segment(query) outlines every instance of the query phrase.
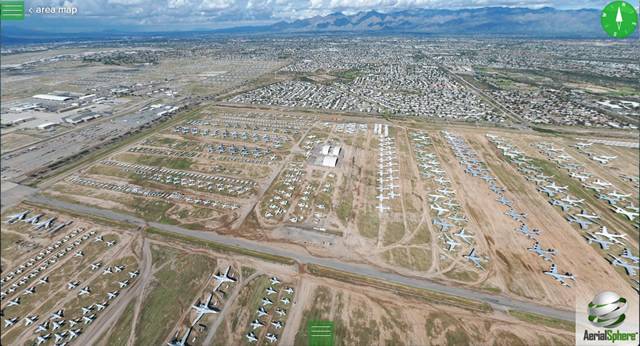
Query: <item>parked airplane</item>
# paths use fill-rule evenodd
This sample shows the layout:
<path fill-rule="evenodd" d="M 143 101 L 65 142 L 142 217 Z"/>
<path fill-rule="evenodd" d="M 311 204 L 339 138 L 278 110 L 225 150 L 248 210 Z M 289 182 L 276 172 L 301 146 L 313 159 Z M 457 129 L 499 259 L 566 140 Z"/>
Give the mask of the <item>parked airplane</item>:
<path fill-rule="evenodd" d="M 267 298 L 262 298 L 261 302 L 262 306 L 265 306 L 273 304 L 271 300 Z"/>
<path fill-rule="evenodd" d="M 273 277 L 269 280 L 271 281 L 271 285 L 275 285 L 280 284 L 280 282 L 278 278 L 274 276 L 275 277 Z"/>
<path fill-rule="evenodd" d="M 512 202 L 510 200 L 503 196 L 501 196 L 498 200 L 499 203 L 503 205 L 509 206 L 510 207 L 512 206 Z"/>
<path fill-rule="evenodd" d="M 639 213 L 627 210 L 618 206 L 615 206 L 613 210 L 614 210 L 615 213 L 621 214 L 627 217 L 630 221 L 634 221 L 634 219 L 640 215 Z"/>
<path fill-rule="evenodd" d="M 37 321 L 38 317 L 37 315 L 31 315 L 33 316 L 28 316 L 24 318 L 24 326 L 30 326 L 32 324 L 36 321 Z"/>
<path fill-rule="evenodd" d="M 110 300 L 114 299 L 118 296 L 119 292 L 116 290 L 117 291 L 108 292 L 107 295 L 107 299 Z"/>
<path fill-rule="evenodd" d="M 134 278 L 138 276 L 140 272 L 138 271 L 140 270 L 135 270 L 137 271 L 129 272 L 128 273 L 128 274 L 130 278 Z"/>
<path fill-rule="evenodd" d="M 286 310 L 280 308 L 276 308 L 275 312 L 281 317 L 286 315 Z"/>
<path fill-rule="evenodd" d="M 81 334 L 81 330 L 79 329 L 72 330 L 70 329 L 68 330 L 69 336 L 69 340 L 72 340 L 77 337 Z"/>
<path fill-rule="evenodd" d="M 585 202 L 584 201 L 584 199 L 574 199 L 569 195 L 568 194 L 565 198 L 561 199 L 561 200 L 570 204 L 573 205 L 577 204 Z"/>
<path fill-rule="evenodd" d="M 639 263 L 639 258 L 638 256 L 634 256 L 628 248 L 625 248 L 621 254 L 620 256 L 623 258 L 629 259 L 636 264 Z"/>
<path fill-rule="evenodd" d="M 220 273 L 219 273 L 213 276 L 216 280 L 216 285 L 213 290 L 214 292 L 218 290 L 223 283 L 228 282 L 235 282 L 238 280 L 229 276 L 230 266 L 228 266 L 224 274 Z"/>
<path fill-rule="evenodd" d="M 592 223 L 592 222 L 585 219 L 580 218 L 573 215 L 569 215 L 565 218 L 571 223 L 575 223 L 579 224 L 580 228 L 583 229 L 588 229 L 589 225 L 593 224 Z"/>
<path fill-rule="evenodd" d="M 450 228 L 454 226 L 450 224 L 445 221 L 443 221 L 439 219 L 433 219 L 432 223 L 441 227 L 441 231 L 445 232 Z"/>
<path fill-rule="evenodd" d="M 548 202 L 552 205 L 561 207 L 562 211 L 565 212 L 572 208 L 572 205 L 568 203 L 566 203 L 560 200 L 552 199 Z"/>
<path fill-rule="evenodd" d="M 618 191 L 614 191 L 607 194 L 607 195 L 611 197 L 615 198 L 619 200 L 624 199 L 631 197 L 631 194 L 625 194 L 616 192 Z"/>
<path fill-rule="evenodd" d="M 271 324 L 275 329 L 281 329 L 283 326 L 281 321 L 272 321 Z"/>
<path fill-rule="evenodd" d="M 82 318 L 84 325 L 89 324 L 93 322 L 95 320 L 96 316 L 97 315 L 93 314 L 89 316 L 83 316 Z"/>
<path fill-rule="evenodd" d="M 123 280 L 125 281 L 119 281 L 117 282 L 121 289 L 124 288 L 128 287 L 129 283 L 128 280 Z"/>
<path fill-rule="evenodd" d="M 626 234 L 613 233 L 609 233 L 607 227 L 603 225 L 600 231 L 601 232 L 597 232 L 594 234 L 600 235 L 607 238 L 608 240 L 618 244 L 623 245 L 623 243 L 618 239 L 620 239 L 626 240 Z"/>
<path fill-rule="evenodd" d="M 269 333 L 267 333 L 265 337 L 269 342 L 269 343 L 273 343 L 274 342 L 278 340 L 276 339 L 278 339 L 276 335 Z"/>
<path fill-rule="evenodd" d="M 54 333 L 55 341 L 56 344 L 58 344 L 64 339 L 66 335 L 66 331 L 61 332 L 63 333 Z"/>
<path fill-rule="evenodd" d="M 265 326 L 257 319 L 253 321 L 250 325 L 254 331 L 256 329 Z"/>
<path fill-rule="evenodd" d="M 376 207 L 376 209 L 377 209 L 381 212 L 383 212 L 390 209 L 390 207 L 389 207 L 381 204 Z"/>
<path fill-rule="evenodd" d="M 4 327 L 7 328 L 13 326 L 18 320 L 15 316 L 14 318 L 8 319 L 4 319 Z"/>
<path fill-rule="evenodd" d="M 33 286 L 28 288 L 23 291 L 23 295 L 30 295 L 34 293 L 35 293 L 35 286 Z"/>
<path fill-rule="evenodd" d="M 590 233 L 586 233 L 585 237 L 589 244 L 596 243 L 604 250 L 607 250 L 613 243 L 604 239 L 599 238 L 597 235 Z"/>
<path fill-rule="evenodd" d="M 53 321 L 52 324 L 52 330 L 56 330 L 61 328 L 64 325 L 65 321 L 66 320 L 60 320 L 58 321 Z"/>
<path fill-rule="evenodd" d="M 41 335 L 37 337 L 36 341 L 37 345 L 39 345 L 46 342 L 50 338 L 50 334 L 45 334 L 47 335 Z"/>
<path fill-rule="evenodd" d="M 571 280 L 576 281 L 575 277 L 572 273 L 567 272 L 563 274 L 558 273 L 556 264 L 552 264 L 550 270 L 548 271 L 543 271 L 544 274 L 547 275 L 551 276 L 554 280 L 558 281 L 562 285 L 568 287 L 572 287 L 566 283 L 566 280 Z"/>
<path fill-rule="evenodd" d="M 590 213 L 585 210 L 582 210 L 580 213 L 576 214 L 573 216 L 580 217 L 592 220 L 601 218 L 596 214 L 594 213 L 592 214 Z"/>
<path fill-rule="evenodd" d="M 465 242 L 468 244 L 471 244 L 471 240 L 470 242 L 469 239 L 473 240 L 474 239 L 474 235 L 465 233 L 465 229 L 461 229 L 458 233 L 454 233 L 453 235 L 459 237 Z"/>
<path fill-rule="evenodd" d="M 436 201 L 440 199 L 441 198 L 447 198 L 447 197 L 443 195 L 434 194 L 430 194 L 428 195 L 432 198 L 430 199 L 435 202 Z"/>
<path fill-rule="evenodd" d="M 520 221 L 524 219 L 526 219 L 527 215 L 524 213 L 519 213 L 514 210 L 514 209 L 510 209 L 504 214 L 510 216 L 513 220 Z"/>
<path fill-rule="evenodd" d="M 176 332 L 176 336 L 170 343 L 169 341 L 168 346 L 186 346 L 187 344 L 187 340 L 191 330 L 191 328 L 188 328 L 185 333 L 181 339 L 177 339 L 177 334 Z"/>
<path fill-rule="evenodd" d="M 50 277 L 46 276 L 43 276 L 45 277 L 40 278 L 37 280 L 37 284 L 45 284 L 49 282 L 48 279 Z"/>
<path fill-rule="evenodd" d="M 474 263 L 475 266 L 481 269 L 484 269 L 481 264 L 481 262 L 480 264 L 481 258 L 476 255 L 476 251 L 475 248 L 472 248 L 468 255 L 463 255 L 463 257 Z"/>
<path fill-rule="evenodd" d="M 610 261 L 612 265 L 617 266 L 623 267 L 626 272 L 629 276 L 634 277 L 636 276 L 636 271 L 640 268 L 636 265 L 631 264 L 620 258 L 614 255 L 608 254 L 613 258 Z"/>
<path fill-rule="evenodd" d="M 70 290 L 75 289 L 79 284 L 79 282 L 77 281 L 72 281 L 68 283 L 67 284 L 67 288 Z"/>
<path fill-rule="evenodd" d="M 294 292 L 293 288 L 289 287 L 288 287 L 283 291 L 288 292 L 286 293 L 290 295 L 293 294 Z"/>
<path fill-rule="evenodd" d="M 448 251 L 450 252 L 454 250 L 456 246 L 460 245 L 459 243 L 455 241 L 446 234 L 448 233 L 443 233 L 445 238 L 446 238 L 445 243 L 449 246 L 447 250 Z"/>
<path fill-rule="evenodd" d="M 267 311 L 263 308 L 265 307 L 260 307 L 257 311 L 258 317 L 261 317 L 267 315 Z"/>
<path fill-rule="evenodd" d="M 553 190 L 557 192 L 561 192 L 566 190 L 569 187 L 567 186 L 559 186 L 554 183 L 556 182 L 552 182 L 550 185 L 546 185 L 545 188 L 548 188 Z"/>
<path fill-rule="evenodd" d="M 596 185 L 604 187 L 608 187 L 612 186 L 612 184 L 608 182 L 604 181 L 599 180 L 601 179 L 595 179 L 597 180 L 592 183 L 595 185 Z"/>
<path fill-rule="evenodd" d="M 278 292 L 271 287 L 267 287 L 266 290 L 267 295 L 270 295 L 276 293 Z"/>
<path fill-rule="evenodd" d="M 64 316 L 64 311 L 61 309 L 51 314 L 51 319 L 53 320 L 58 319 L 62 319 Z"/>
<path fill-rule="evenodd" d="M 250 343 L 256 342 L 258 340 L 253 332 L 249 332 L 251 333 L 246 334 L 246 338 L 248 339 Z"/>
<path fill-rule="evenodd" d="M 91 294 L 90 293 L 90 288 L 87 286 L 83 288 L 79 291 L 78 295 L 80 296 L 85 295 Z"/>
<path fill-rule="evenodd" d="M 430 205 L 430 207 L 432 210 L 436 210 L 437 216 L 440 216 L 445 213 L 449 211 L 449 209 L 443 208 L 436 204 L 435 203 L 435 208 L 434 205 Z"/>
<path fill-rule="evenodd" d="M 554 249 L 549 248 L 545 250 L 541 248 L 541 247 L 538 241 L 536 241 L 532 247 L 527 249 L 530 251 L 535 253 L 539 256 L 544 258 L 545 261 L 550 261 L 552 256 L 556 255 L 556 250 Z"/>
<path fill-rule="evenodd" d="M 107 307 L 108 303 L 106 302 L 102 303 L 95 303 L 95 304 L 97 311 L 101 311 L 103 310 Z"/>
<path fill-rule="evenodd" d="M 206 302 L 191 306 L 197 313 L 196 320 L 195 318 L 194 324 L 206 314 L 218 313 L 220 310 L 216 308 L 213 308 L 209 306 L 212 299 L 213 293 L 210 293 L 207 298 Z"/>
<path fill-rule="evenodd" d="M 283 304 L 288 305 L 290 302 L 289 298 L 285 297 L 280 300 Z"/>
<path fill-rule="evenodd" d="M 15 222 L 24 220 L 26 216 L 30 213 L 30 210 L 26 210 L 19 213 L 9 216 L 9 217 L 6 222 L 6 223 L 10 224 L 15 223 Z"/>
<path fill-rule="evenodd" d="M 525 224 L 523 222 L 517 230 L 531 239 L 535 239 L 535 237 L 540 235 L 540 230 L 536 229 L 531 229 Z"/>
<path fill-rule="evenodd" d="M 111 247 L 111 246 L 115 245 L 116 241 L 114 240 L 112 241 L 107 241 L 106 243 L 107 247 Z"/>
<path fill-rule="evenodd" d="M 38 325 L 35 331 L 37 333 L 44 332 L 48 331 L 49 323 L 48 319 L 47 321 L 44 322 Z"/>

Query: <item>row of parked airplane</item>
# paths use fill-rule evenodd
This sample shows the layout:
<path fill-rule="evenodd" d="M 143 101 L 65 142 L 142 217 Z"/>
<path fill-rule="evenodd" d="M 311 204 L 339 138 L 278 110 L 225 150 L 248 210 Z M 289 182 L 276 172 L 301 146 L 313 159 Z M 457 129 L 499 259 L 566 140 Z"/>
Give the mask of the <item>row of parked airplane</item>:
<path fill-rule="evenodd" d="M 381 213 L 390 209 L 390 207 L 384 204 L 383 201 L 395 199 L 400 196 L 396 191 L 400 186 L 396 182 L 400 177 L 396 174 L 398 170 L 397 153 L 394 138 L 388 136 L 388 125 L 374 124 L 374 133 L 377 133 L 379 137 L 377 181 L 377 188 L 378 194 L 376 198 L 379 202 L 377 208 Z M 377 126 L 384 130 L 376 131 Z"/>
<path fill-rule="evenodd" d="M 594 191 L 597 198 L 608 203 L 610 209 L 613 213 L 620 214 L 627 218 L 630 222 L 634 222 L 638 218 L 640 211 L 636 205 L 631 201 L 632 195 L 628 193 L 623 193 L 611 183 L 598 178 L 592 173 L 587 171 L 586 168 L 571 156 L 566 154 L 563 148 L 556 148 L 551 144 L 547 142 L 543 142 L 536 145 L 539 150 L 557 164 L 561 168 L 567 170 L 570 177 L 581 182 L 583 187 L 587 188 Z M 580 152 L 584 150 L 586 143 L 578 143 L 576 146 Z"/>
<path fill-rule="evenodd" d="M 600 217 L 598 214 L 588 211 L 584 206 L 584 200 L 572 197 L 568 192 L 568 186 L 558 186 L 551 178 L 553 177 L 542 175 L 542 169 L 536 165 L 532 163 L 530 159 L 505 140 L 491 135 L 487 135 L 490 141 L 508 157 L 516 165 L 518 170 L 529 180 L 534 181 L 538 186 L 539 191 L 546 194 L 550 198 L 549 203 L 554 206 L 559 206 L 562 211 L 566 213 L 565 217 L 569 223 L 574 223 L 587 233 L 583 236 L 590 244 L 597 243 L 603 250 L 607 250 L 611 244 L 625 245 L 620 241 L 626 239 L 624 234 L 610 233 L 606 226 L 602 226 L 599 232 L 587 232 L 591 225 L 599 223 Z M 615 266 L 620 266 L 624 267 L 627 273 L 634 272 L 633 265 L 625 262 L 609 253 L 607 260 Z M 557 154 L 563 149 L 551 147 L 547 144 L 538 145 L 546 150 L 548 155 L 554 154 L 557 161 Z M 592 183 L 596 185 L 607 186 L 611 184 L 597 179 Z M 623 198 L 628 196 L 622 195 L 613 190 L 612 196 Z M 578 210 L 573 213 L 572 210 Z"/>
<path fill-rule="evenodd" d="M 25 210 L 9 216 L 5 222 L 8 224 L 13 224 L 21 221 L 21 222 L 33 225 L 33 230 L 38 231 L 47 230 L 47 233 L 54 234 L 72 223 L 72 221 L 63 222 L 56 224 L 57 217 L 51 217 L 45 220 L 40 220 L 44 215 L 43 213 L 37 214 L 30 217 L 26 217 L 32 212 L 29 210 Z"/>
<path fill-rule="evenodd" d="M 258 342 L 258 337 L 255 331 L 260 328 L 264 327 L 268 324 L 260 320 L 261 318 L 269 315 L 266 307 L 273 305 L 273 301 L 269 297 L 269 296 L 280 293 L 275 287 L 281 283 L 277 277 L 272 277 L 270 280 L 271 285 L 265 289 L 266 293 L 266 297 L 262 297 L 261 304 L 257 311 L 257 318 L 250 323 L 251 330 L 245 336 L 249 343 Z M 288 287 L 282 290 L 286 295 L 279 300 L 283 305 L 289 305 L 291 302 L 290 298 L 294 292 L 293 288 Z M 269 325 L 276 330 L 278 330 L 284 327 L 283 321 L 278 320 L 274 322 L 273 317 L 269 320 Z M 278 334 L 266 333 L 265 337 L 269 343 L 275 343 L 278 339 Z M 286 310 L 281 308 L 276 308 L 275 313 L 282 317 L 286 315 Z"/>
<path fill-rule="evenodd" d="M 468 219 L 464 214 L 456 196 L 456 192 L 452 188 L 451 183 L 437 156 L 431 148 L 432 144 L 431 139 L 426 132 L 412 132 L 411 136 L 417 161 L 418 168 L 422 177 L 434 183 L 426 188 L 429 189 L 428 193 L 429 207 L 433 215 L 432 223 L 439 228 L 441 232 L 441 236 L 448 252 L 456 251 L 456 248 L 464 243 L 468 245 L 472 245 L 474 241 L 474 235 L 470 233 L 465 229 Z M 469 253 L 463 257 L 468 259 L 481 269 L 482 267 L 473 248 Z M 450 227 L 452 229 L 459 228 L 457 232 L 449 232 Z"/>

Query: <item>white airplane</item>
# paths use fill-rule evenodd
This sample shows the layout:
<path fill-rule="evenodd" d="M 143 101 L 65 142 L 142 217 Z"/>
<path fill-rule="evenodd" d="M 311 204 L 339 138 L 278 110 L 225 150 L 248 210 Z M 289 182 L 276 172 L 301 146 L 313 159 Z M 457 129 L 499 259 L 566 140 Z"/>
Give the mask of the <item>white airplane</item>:
<path fill-rule="evenodd" d="M 83 316 L 82 318 L 84 325 L 89 324 L 93 322 L 95 320 L 96 316 L 97 315 L 93 314 L 89 316 Z"/>
<path fill-rule="evenodd" d="M 475 248 L 472 248 L 468 255 L 463 255 L 463 257 L 474 263 L 475 266 L 481 269 L 484 269 L 481 264 L 481 262 L 480 264 L 481 258 L 476 255 L 476 251 Z"/>
<path fill-rule="evenodd" d="M 269 333 L 267 333 L 265 337 L 269 342 L 269 343 L 273 343 L 274 342 L 278 340 L 276 339 L 278 339 L 276 335 Z"/>
<path fill-rule="evenodd" d="M 556 182 L 553 182 L 549 185 L 544 186 L 547 188 L 552 189 L 557 192 L 563 191 L 567 189 L 569 187 L 567 186 L 559 186 L 554 183 Z"/>
<path fill-rule="evenodd" d="M 257 319 L 253 321 L 250 325 L 254 331 L 256 329 L 265 326 Z"/>
<path fill-rule="evenodd" d="M 620 256 L 623 258 L 629 259 L 633 262 L 637 264 L 640 260 L 638 256 L 634 256 L 628 248 L 625 248 L 621 254 Z"/>
<path fill-rule="evenodd" d="M 273 304 L 271 300 L 267 298 L 263 298 L 261 301 L 262 306 L 265 306 Z"/>
<path fill-rule="evenodd" d="M 51 314 L 51 320 L 62 319 L 64 316 L 64 311 L 61 309 Z"/>
<path fill-rule="evenodd" d="M 83 251 L 77 251 L 74 255 L 73 257 L 83 257 L 84 255 Z"/>
<path fill-rule="evenodd" d="M 273 322 L 272 320 L 271 325 L 276 329 L 280 329 L 284 326 L 283 325 L 281 321 L 275 321 Z"/>
<path fill-rule="evenodd" d="M 538 241 L 536 241 L 532 247 L 527 249 L 530 251 L 535 253 L 539 256 L 544 258 L 545 261 L 550 261 L 552 256 L 556 255 L 556 250 L 551 248 L 547 249 L 542 249 Z"/>
<path fill-rule="evenodd" d="M 103 236 L 101 235 L 97 235 L 96 237 L 95 235 L 94 242 L 100 242 L 104 241 Z"/>
<path fill-rule="evenodd" d="M 613 243 L 604 239 L 599 238 L 596 234 L 586 233 L 585 238 L 588 242 L 589 244 L 596 243 L 602 248 L 600 249 L 606 250 L 610 247 L 609 246 L 613 244 Z"/>
<path fill-rule="evenodd" d="M 449 211 L 449 209 L 443 208 L 436 204 L 435 203 L 435 208 L 434 205 L 430 205 L 430 207 L 432 210 L 436 210 L 437 216 L 440 216 L 445 213 Z"/>
<path fill-rule="evenodd" d="M 172 341 L 167 344 L 169 346 L 187 346 L 187 340 L 191 330 L 191 328 L 188 328 L 182 338 L 178 340 L 177 338 L 178 334 L 176 332 L 176 336 Z"/>
<path fill-rule="evenodd" d="M 81 331 L 82 330 L 78 329 L 73 330 L 69 329 L 68 331 L 69 335 L 69 340 L 72 340 L 80 335 Z"/>
<path fill-rule="evenodd" d="M 252 343 L 257 341 L 258 340 L 253 332 L 249 332 L 251 333 L 246 334 L 246 337 L 249 341 L 249 343 Z"/>
<path fill-rule="evenodd" d="M 117 272 L 122 272 L 120 271 L 124 270 L 125 266 L 123 265 L 117 265 L 113 267 L 114 271 Z"/>
<path fill-rule="evenodd" d="M 625 209 L 618 206 L 615 206 L 613 209 L 614 212 L 626 216 L 630 221 L 634 221 L 634 219 L 640 215 L 638 212 L 629 211 Z"/>
<path fill-rule="evenodd" d="M 584 199 L 574 199 L 569 195 L 568 194 L 565 198 L 561 199 L 561 200 L 570 204 L 573 205 L 577 204 L 585 202 L 584 201 Z"/>
<path fill-rule="evenodd" d="M 33 230 L 39 230 L 45 228 L 47 229 L 51 227 L 56 219 L 56 217 L 52 217 L 52 218 L 43 221 L 35 225 L 37 226 L 33 228 L 35 229 Z"/>
<path fill-rule="evenodd" d="M 278 308 L 274 311 L 281 317 L 286 315 L 286 310 L 279 308 Z"/>
<path fill-rule="evenodd" d="M 271 287 L 267 287 L 266 291 L 267 295 L 270 295 L 276 293 L 278 292 Z"/>
<path fill-rule="evenodd" d="M 456 246 L 460 245 L 459 243 L 455 241 L 446 234 L 448 233 L 443 233 L 444 237 L 446 238 L 445 243 L 446 244 L 449 246 L 447 250 L 448 252 L 454 251 Z"/>
<path fill-rule="evenodd" d="M 610 261 L 612 265 L 617 266 L 623 267 L 626 272 L 629 276 L 634 277 L 636 276 L 636 271 L 640 268 L 638 267 L 640 266 L 631 264 L 620 258 L 616 256 L 609 254 L 612 258 Z"/>
<path fill-rule="evenodd" d="M 18 320 L 18 319 L 14 317 L 15 318 L 8 319 L 4 319 L 4 327 L 7 328 L 13 326 Z"/>
<path fill-rule="evenodd" d="M 103 275 L 110 274 L 112 273 L 112 269 L 111 267 L 107 267 L 103 269 L 103 273 L 102 273 Z"/>
<path fill-rule="evenodd" d="M 191 306 L 197 312 L 197 316 L 194 322 L 193 321 L 194 324 L 206 314 L 218 313 L 219 311 L 218 309 L 212 308 L 209 306 L 212 299 L 213 294 L 211 292 L 205 302 L 195 305 Z"/>
<path fill-rule="evenodd" d="M 473 240 L 474 239 L 474 235 L 465 233 L 466 231 L 465 229 L 461 229 L 458 233 L 454 233 L 453 235 L 458 237 L 468 244 L 471 244 L 471 242 L 469 239 Z"/>
<path fill-rule="evenodd" d="M 579 142 L 575 144 L 576 149 L 577 148 L 584 148 L 589 147 L 595 143 L 589 142 Z"/>
<path fill-rule="evenodd" d="M 106 308 L 108 304 L 106 302 L 104 303 L 95 303 L 95 304 L 97 311 L 101 311 L 105 309 Z"/>
<path fill-rule="evenodd" d="M 575 276 L 567 271 L 565 274 L 560 274 L 558 273 L 556 264 L 552 264 L 550 270 L 548 271 L 543 271 L 544 274 L 547 275 L 551 276 L 554 280 L 558 281 L 562 285 L 567 287 L 571 287 L 564 281 L 569 279 L 575 281 L 576 281 Z"/>
<path fill-rule="evenodd" d="M 600 156 L 595 156 L 595 155 L 591 157 L 592 159 L 593 160 L 599 162 L 600 164 L 607 165 L 610 160 L 604 157 Z"/>
<path fill-rule="evenodd" d="M 35 286 L 31 286 L 33 287 L 28 288 L 23 291 L 23 295 L 30 295 L 34 293 L 35 293 Z"/>
<path fill-rule="evenodd" d="M 95 262 L 90 265 L 92 271 L 95 270 L 97 270 L 102 264 L 99 262 Z"/>
<path fill-rule="evenodd" d="M 90 305 L 86 307 L 81 307 L 82 315 L 86 315 L 91 313 L 93 310 L 93 309 L 92 305 Z"/>
<path fill-rule="evenodd" d="M 387 196 L 385 196 L 381 194 L 377 196 L 376 195 L 376 199 L 380 200 L 378 201 L 382 201 L 388 199 L 390 198 Z"/>
<path fill-rule="evenodd" d="M 584 182 L 591 176 L 587 173 L 585 173 L 581 174 L 572 172 L 571 174 L 570 172 L 570 177 L 577 179 L 582 182 Z"/>
<path fill-rule="evenodd" d="M 600 218 L 597 214 L 593 213 L 590 213 L 585 210 L 582 210 L 580 213 L 576 214 L 573 216 L 580 217 L 592 220 L 596 219 L 600 219 Z"/>
<path fill-rule="evenodd" d="M 129 272 L 128 274 L 130 278 L 134 278 L 138 276 L 139 274 L 139 270 L 135 270 L 137 271 Z"/>
<path fill-rule="evenodd" d="M 80 296 L 85 295 L 87 295 L 91 293 L 90 291 L 90 288 L 87 286 L 83 288 L 79 291 L 78 295 Z"/>
<path fill-rule="evenodd" d="M 275 285 L 280 284 L 280 282 L 278 278 L 274 276 L 275 277 L 273 277 L 269 280 L 271 281 L 271 285 Z"/>
<path fill-rule="evenodd" d="M 48 320 L 38 325 L 35 331 L 35 333 L 45 332 L 48 331 L 49 322 Z"/>
<path fill-rule="evenodd" d="M 112 241 L 107 241 L 106 243 L 107 247 L 111 247 L 111 246 L 115 245 L 116 241 L 114 240 Z"/>
<path fill-rule="evenodd" d="M 600 231 L 601 232 L 595 232 L 596 235 L 599 235 L 605 237 L 610 241 L 618 244 L 623 245 L 623 244 L 619 239 L 627 240 L 626 239 L 626 234 L 609 233 L 607 227 L 603 225 Z"/>
<path fill-rule="evenodd" d="M 108 292 L 107 295 L 107 299 L 110 300 L 114 299 L 118 296 L 119 292 L 116 290 L 117 291 Z"/>
<path fill-rule="evenodd" d="M 38 317 L 37 315 L 31 315 L 33 316 L 28 316 L 23 319 L 24 321 L 24 326 L 28 326 L 32 324 L 36 321 L 37 321 Z"/>
<path fill-rule="evenodd" d="M 30 210 L 25 210 L 25 211 L 9 216 L 9 217 L 6 222 L 6 223 L 10 224 L 15 223 L 15 222 L 24 220 L 27 215 L 29 214 Z"/>
<path fill-rule="evenodd" d="M 612 186 L 612 184 L 608 182 L 604 181 L 599 180 L 601 179 L 595 179 L 597 180 L 592 183 L 595 185 L 597 185 L 603 187 L 607 187 Z"/>
<path fill-rule="evenodd" d="M 79 323 L 80 323 L 80 319 L 71 319 L 69 320 L 68 320 L 70 328 L 71 327 L 73 327 Z"/>
<path fill-rule="evenodd" d="M 30 224 L 34 225 L 38 223 L 40 218 L 41 217 L 45 214 L 38 214 L 28 219 L 24 220 L 24 222 Z"/>
<path fill-rule="evenodd" d="M 123 287 L 124 288 L 128 287 L 129 283 L 128 280 L 123 280 L 125 281 L 119 281 L 117 282 L 122 290 Z"/>
<path fill-rule="evenodd" d="M 441 198 L 447 198 L 446 196 L 442 195 L 433 194 L 429 194 L 429 195 L 431 198 L 431 200 L 435 202 L 436 201 L 440 199 Z"/>
<path fill-rule="evenodd" d="M 280 300 L 283 304 L 288 305 L 290 302 L 289 298 L 285 297 Z"/>
<path fill-rule="evenodd" d="M 376 209 L 377 209 L 381 212 L 383 212 L 390 209 L 390 207 L 389 207 L 381 204 L 376 207 Z"/>
<path fill-rule="evenodd" d="M 288 287 L 283 291 L 288 292 L 286 293 L 290 295 L 293 294 L 294 292 L 293 288 L 289 287 Z"/>
<path fill-rule="evenodd" d="M 267 311 L 262 307 L 260 307 L 257 311 L 258 317 L 261 317 L 267 315 Z"/>
<path fill-rule="evenodd" d="M 61 328 L 64 324 L 65 320 L 61 320 L 57 321 L 53 321 L 52 324 L 52 330 L 56 330 Z"/>
<path fill-rule="evenodd" d="M 59 344 L 65 337 L 67 332 L 65 331 L 61 332 L 63 333 L 54 333 L 55 341 L 56 344 Z"/>
<path fill-rule="evenodd" d="M 230 266 L 228 266 L 224 274 L 220 273 L 219 273 L 213 276 L 217 280 L 216 285 L 213 290 L 214 292 L 218 290 L 223 283 L 228 282 L 235 282 L 238 280 L 229 276 Z"/>
<path fill-rule="evenodd" d="M 44 284 L 48 283 L 48 276 L 44 276 L 44 277 L 38 279 L 37 284 Z"/>
<path fill-rule="evenodd" d="M 616 199 L 625 199 L 631 197 L 631 194 L 618 193 L 617 191 L 614 191 L 607 194 L 607 195 Z"/>
<path fill-rule="evenodd" d="M 69 281 L 71 282 L 67 283 L 67 288 L 70 290 L 75 289 L 79 284 L 79 282 L 77 281 Z"/>
<path fill-rule="evenodd" d="M 50 338 L 50 334 L 45 334 L 47 335 L 41 335 L 37 337 L 36 341 L 37 345 L 39 345 L 46 342 Z"/>

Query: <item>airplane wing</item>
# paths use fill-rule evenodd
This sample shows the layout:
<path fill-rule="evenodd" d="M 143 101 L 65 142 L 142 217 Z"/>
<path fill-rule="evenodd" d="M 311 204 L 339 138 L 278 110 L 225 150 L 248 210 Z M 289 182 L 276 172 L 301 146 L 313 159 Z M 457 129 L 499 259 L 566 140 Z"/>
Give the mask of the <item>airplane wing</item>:
<path fill-rule="evenodd" d="M 204 314 L 203 312 L 199 312 L 194 321 L 193 324 L 197 323 L 203 316 Z"/>
<path fill-rule="evenodd" d="M 557 273 L 557 268 L 556 264 L 552 264 L 552 265 L 550 269 L 550 273 L 555 274 Z"/>
<path fill-rule="evenodd" d="M 208 297 L 206 302 L 206 306 L 209 306 L 210 303 L 212 298 L 212 293 L 210 293 Z"/>
<path fill-rule="evenodd" d="M 222 284 L 224 282 L 221 280 L 217 280 L 216 286 L 214 287 L 214 291 L 217 291 Z"/>

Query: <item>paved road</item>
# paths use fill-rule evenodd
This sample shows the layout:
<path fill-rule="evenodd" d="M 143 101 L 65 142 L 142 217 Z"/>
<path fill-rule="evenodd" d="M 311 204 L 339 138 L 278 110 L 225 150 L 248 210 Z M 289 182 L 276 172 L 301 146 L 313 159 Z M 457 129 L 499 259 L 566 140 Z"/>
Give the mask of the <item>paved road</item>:
<path fill-rule="evenodd" d="M 303 264 L 315 264 L 342 271 L 413 287 L 488 303 L 495 309 L 503 311 L 511 309 L 538 314 L 562 320 L 571 321 L 575 320 L 574 312 L 550 307 L 491 293 L 476 291 L 468 288 L 445 285 L 441 283 L 424 278 L 413 278 L 394 273 L 383 271 L 370 265 L 342 262 L 336 259 L 316 257 L 307 253 L 297 252 L 280 248 L 275 244 L 270 244 L 208 232 L 197 231 L 185 229 L 178 226 L 149 222 L 133 216 L 108 210 L 95 208 L 88 206 L 71 203 L 43 196 L 38 194 L 28 198 L 28 200 L 62 209 L 142 226 L 147 225 L 164 231 L 243 248 L 273 255 L 291 258 Z"/>

